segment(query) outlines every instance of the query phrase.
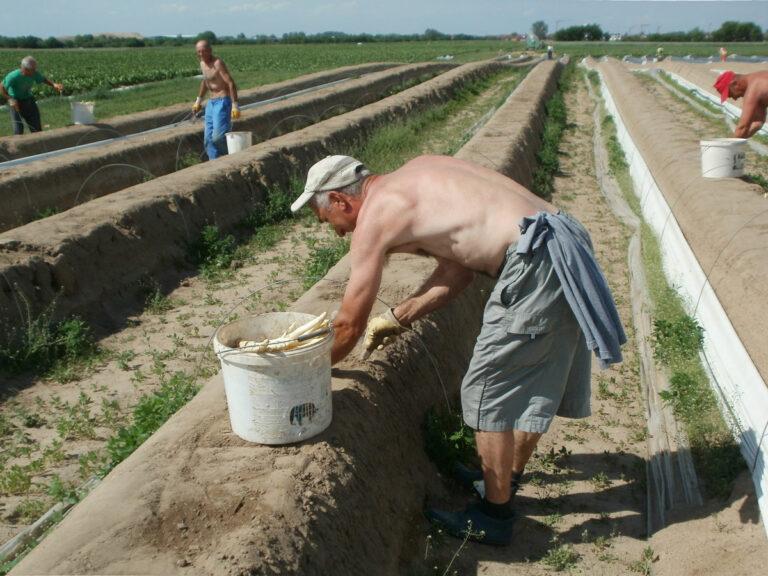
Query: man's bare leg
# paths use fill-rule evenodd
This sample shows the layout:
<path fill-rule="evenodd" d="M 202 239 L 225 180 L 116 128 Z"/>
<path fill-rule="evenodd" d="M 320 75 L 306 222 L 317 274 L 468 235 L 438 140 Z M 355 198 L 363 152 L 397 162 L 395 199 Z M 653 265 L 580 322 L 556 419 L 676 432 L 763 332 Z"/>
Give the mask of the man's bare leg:
<path fill-rule="evenodd" d="M 480 456 L 486 492 L 485 499 L 489 502 L 496 504 L 504 504 L 509 502 L 511 495 L 511 480 L 513 474 L 521 474 L 532 454 L 542 434 L 514 430 L 502 432 L 493 432 L 477 431 L 475 435 L 478 454 Z"/>

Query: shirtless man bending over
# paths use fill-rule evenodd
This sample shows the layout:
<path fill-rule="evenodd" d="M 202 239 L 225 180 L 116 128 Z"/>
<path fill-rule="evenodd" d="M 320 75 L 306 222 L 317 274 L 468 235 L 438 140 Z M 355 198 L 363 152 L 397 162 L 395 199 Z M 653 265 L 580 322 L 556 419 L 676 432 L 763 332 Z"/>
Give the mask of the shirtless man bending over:
<path fill-rule="evenodd" d="M 392 173 L 374 176 L 359 161 L 347 156 L 330 156 L 313 165 L 308 174 L 306 188 L 291 208 L 295 212 L 308 202 L 320 221 L 329 223 L 340 236 L 352 233 L 350 278 L 334 326 L 335 337 L 331 355 L 334 364 L 349 354 L 364 331 L 366 354 L 383 347 L 418 319 L 449 302 L 472 282 L 475 272 L 499 279 L 485 307 L 482 328 L 461 388 L 463 419 L 475 431 L 486 497 L 458 512 L 428 510 L 428 516 L 459 537 L 466 535 L 468 522 L 472 523 L 470 536 L 498 546 L 511 542 L 514 519 L 513 500 L 525 466 L 542 434 L 546 432 L 555 414 L 579 418 L 590 415 L 590 349 L 594 350 L 603 365 L 621 361 L 620 346 L 626 339 L 604 277 L 594 259 L 588 232 L 577 222 L 509 178 L 487 168 L 450 157 L 422 155 Z M 383 315 L 367 321 L 378 292 L 387 255 L 398 252 L 430 255 L 438 263 L 433 273 L 414 294 Z M 461 466 L 457 473 L 470 484 L 474 478 L 472 470 Z"/>
<path fill-rule="evenodd" d="M 200 62 L 200 66 L 203 77 L 197 97 L 192 109 L 196 113 L 202 109 L 202 99 L 209 90 L 210 97 L 205 107 L 205 120 L 204 143 L 205 149 L 210 160 L 227 154 L 225 134 L 231 130 L 231 120 L 240 118 L 236 85 L 225 64 L 220 58 L 213 55 L 211 47 L 207 40 L 199 40 L 196 45 L 196 52 Z"/>
<path fill-rule="evenodd" d="M 768 106 L 768 71 L 759 71 L 747 74 L 736 74 L 732 71 L 726 71 L 719 76 L 714 86 L 721 94 L 721 102 L 725 102 L 729 97 L 735 100 L 743 97 L 742 110 L 739 122 L 734 131 L 733 137 L 740 138 L 749 138 L 759 131 L 766 121 L 766 110 Z"/>

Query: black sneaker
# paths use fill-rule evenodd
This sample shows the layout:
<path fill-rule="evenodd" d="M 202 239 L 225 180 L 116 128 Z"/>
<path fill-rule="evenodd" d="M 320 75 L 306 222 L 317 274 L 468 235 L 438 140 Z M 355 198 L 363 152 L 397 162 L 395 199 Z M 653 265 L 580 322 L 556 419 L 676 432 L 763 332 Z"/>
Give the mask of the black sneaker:
<path fill-rule="evenodd" d="M 495 519 L 482 512 L 476 504 L 470 504 L 465 510 L 454 512 L 445 511 L 428 508 L 425 513 L 429 520 L 440 525 L 452 536 L 462 539 L 466 538 L 480 543 L 497 546 L 506 546 L 512 542 L 513 529 L 516 518 L 515 514 L 508 519 L 503 520 Z"/>

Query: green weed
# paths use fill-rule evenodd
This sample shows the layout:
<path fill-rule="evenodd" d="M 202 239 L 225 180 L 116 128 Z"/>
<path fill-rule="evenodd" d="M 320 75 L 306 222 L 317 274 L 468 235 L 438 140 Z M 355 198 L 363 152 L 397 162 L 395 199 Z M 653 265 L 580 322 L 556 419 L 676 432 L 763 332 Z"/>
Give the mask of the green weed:
<path fill-rule="evenodd" d="M 670 389 L 661 394 L 664 401 L 670 403 L 675 414 L 685 424 L 695 465 L 707 496 L 724 498 L 729 495 L 733 482 L 745 465 L 735 441 L 720 412 L 718 404 L 698 356 L 703 337 L 703 330 L 686 312 L 682 299 L 669 285 L 663 270 L 659 240 L 646 222 L 641 224 L 641 242 L 643 259 L 649 290 L 654 307 L 654 353 L 657 359 L 667 367 L 671 374 Z M 625 198 L 637 215 L 642 218 L 642 211 L 629 174 L 623 152 L 617 140 L 614 122 L 606 117 L 603 121 L 604 136 L 611 160 L 611 168 Z M 599 388 L 602 394 L 608 390 Z"/>
<path fill-rule="evenodd" d="M 40 374 L 48 374 L 57 381 L 66 382 L 77 378 L 99 358 L 100 351 L 93 338 L 90 328 L 82 319 L 75 317 L 56 323 L 51 320 L 49 313 L 42 313 L 33 319 L 27 310 L 28 320 L 26 324 L 7 335 L 6 344 L 0 348 L 0 373 L 11 375 L 31 371 Z"/>
<path fill-rule="evenodd" d="M 703 330 L 696 320 L 686 314 L 671 319 L 658 318 L 654 320 L 653 338 L 654 342 L 654 354 L 657 360 L 669 367 L 677 362 L 690 360 L 698 354 L 704 339 Z"/>
<path fill-rule="evenodd" d="M 202 230 L 198 240 L 191 248 L 193 261 L 199 268 L 201 274 L 206 280 L 213 281 L 220 280 L 229 268 L 234 258 L 236 243 L 234 236 L 221 234 L 217 226 L 207 225 Z"/>
<path fill-rule="evenodd" d="M 652 572 L 652 565 L 658 558 L 651 547 L 646 547 L 643 551 L 640 559 L 631 563 L 629 567 L 632 571 L 640 574 L 644 576 L 651 576 Z"/>
<path fill-rule="evenodd" d="M 541 561 L 555 571 L 561 571 L 570 570 L 576 566 L 580 556 L 574 549 L 572 545 L 568 544 L 563 544 L 557 545 L 557 539 L 552 541 L 556 546 L 549 549 Z"/>
<path fill-rule="evenodd" d="M 16 507 L 9 517 L 10 521 L 16 524 L 30 524 L 39 518 L 48 509 L 48 504 L 45 500 L 31 499 L 25 499 Z"/>
<path fill-rule="evenodd" d="M 537 165 L 534 172 L 532 189 L 536 194 L 545 199 L 550 199 L 554 188 L 554 178 L 560 170 L 559 155 L 559 147 L 563 132 L 567 124 L 567 111 L 563 95 L 568 89 L 572 81 L 573 65 L 568 65 L 563 72 L 557 90 L 546 104 L 546 118 L 542 138 L 541 148 L 537 154 Z"/>
<path fill-rule="evenodd" d="M 426 412 L 424 427 L 425 450 L 428 456 L 443 473 L 451 474 L 456 463 L 466 463 L 475 459 L 476 450 L 473 430 L 464 424 L 461 412 L 451 413 L 433 408 Z"/>
<path fill-rule="evenodd" d="M 116 435 L 109 439 L 107 443 L 107 450 L 108 456 L 105 464 L 101 470 L 101 475 L 105 474 L 128 456 L 149 437 L 172 415 L 189 401 L 197 392 L 199 388 L 192 377 L 182 372 L 177 372 L 169 379 L 162 381 L 159 389 L 150 395 L 142 396 L 134 408 L 132 416 L 132 422 L 129 426 L 120 428 Z"/>
<path fill-rule="evenodd" d="M 327 273 L 349 250 L 349 240 L 342 238 L 334 238 L 320 241 L 309 238 L 308 241 L 310 251 L 307 264 L 303 271 L 303 287 L 307 289 L 314 285 L 317 281 L 324 277 Z"/>
<path fill-rule="evenodd" d="M 175 307 L 176 302 L 168 296 L 163 294 L 159 288 L 155 288 L 155 290 L 149 294 L 145 302 L 145 309 L 151 314 L 156 315 L 160 315 L 171 310 Z"/>

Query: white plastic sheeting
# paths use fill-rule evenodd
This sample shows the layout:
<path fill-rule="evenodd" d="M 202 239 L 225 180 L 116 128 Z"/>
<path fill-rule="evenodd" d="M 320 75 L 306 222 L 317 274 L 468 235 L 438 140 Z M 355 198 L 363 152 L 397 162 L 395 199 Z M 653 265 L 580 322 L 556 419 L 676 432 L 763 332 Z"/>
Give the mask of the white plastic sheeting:
<path fill-rule="evenodd" d="M 715 95 L 693 83 L 687 80 L 678 74 L 670 71 L 664 70 L 672 79 L 683 87 L 693 92 L 695 96 L 721 107 L 726 114 L 735 120 L 739 119 L 741 115 L 741 109 L 731 102 L 727 101 L 721 104 L 719 96 Z M 768 129 L 765 125 L 757 132 L 762 135 L 768 136 Z"/>
<path fill-rule="evenodd" d="M 738 336 L 707 278 L 708 271 L 703 270 L 686 240 L 651 172 L 629 134 L 608 88 L 600 74 L 602 94 L 607 110 L 614 117 L 618 139 L 625 153 L 636 193 L 639 197 L 644 218 L 659 237 L 664 269 L 671 285 L 676 286 L 688 307 L 688 311 L 705 330 L 702 358 L 720 402 L 725 418 L 733 429 L 751 472 L 765 530 L 768 535 L 768 475 L 765 467 L 768 456 L 768 389 Z"/>

